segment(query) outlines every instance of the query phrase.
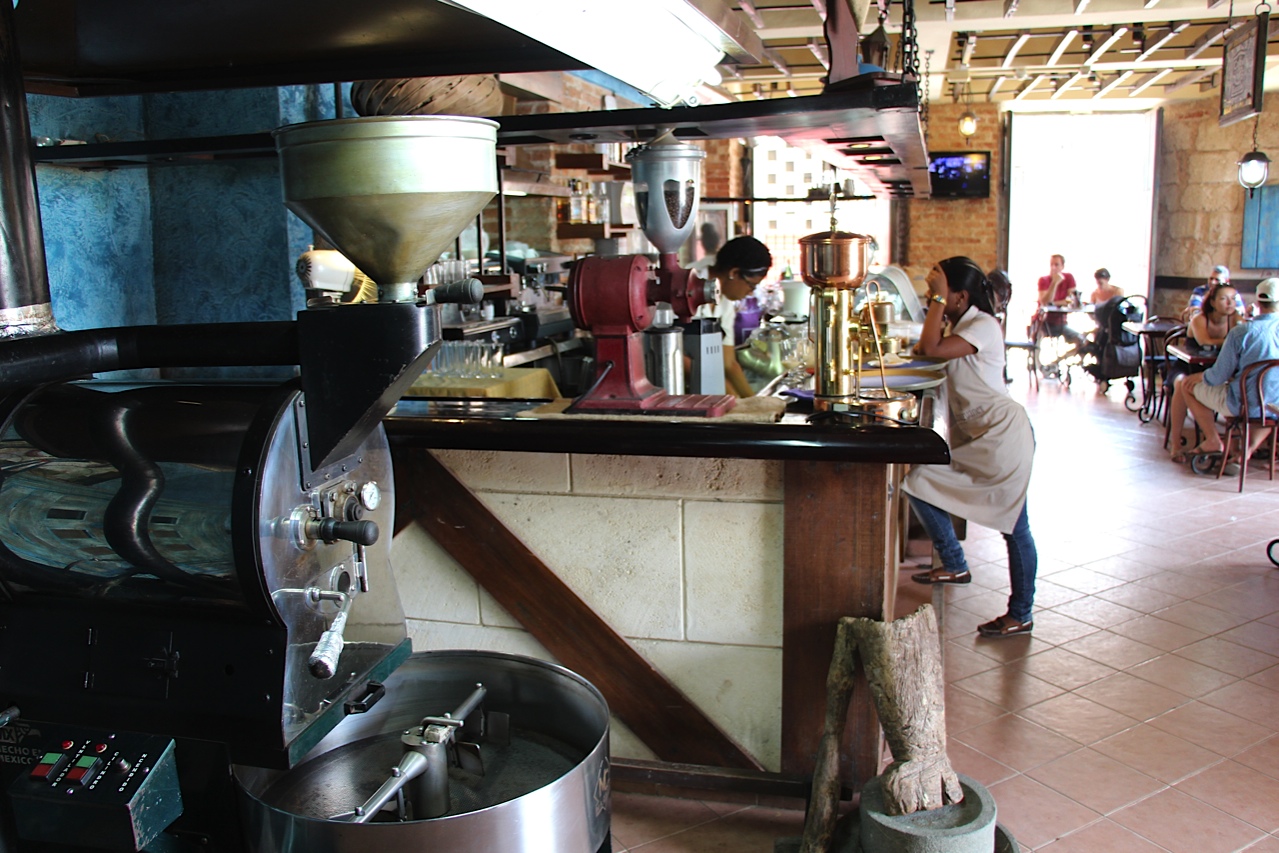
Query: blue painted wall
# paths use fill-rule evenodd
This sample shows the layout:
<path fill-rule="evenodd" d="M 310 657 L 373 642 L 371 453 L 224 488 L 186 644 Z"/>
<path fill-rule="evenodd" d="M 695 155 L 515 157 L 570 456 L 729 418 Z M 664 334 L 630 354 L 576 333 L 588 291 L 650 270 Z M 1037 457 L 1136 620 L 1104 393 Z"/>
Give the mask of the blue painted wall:
<path fill-rule="evenodd" d="M 304 306 L 304 292 L 293 271 L 294 261 L 312 240 L 310 229 L 284 208 L 276 159 L 258 158 L 193 165 L 136 167 L 97 172 L 41 164 L 36 170 L 54 316 L 61 328 L 71 330 L 126 325 L 289 320 Z M 284 124 L 335 117 L 333 85 L 272 88 L 83 99 L 28 96 L 32 135 L 57 140 L 109 141 L 180 138 L 266 132 Z M 217 370 L 173 371 L 172 376 L 278 375 L 288 370 Z M 344 115 L 352 115 L 348 84 L 343 88 Z"/>

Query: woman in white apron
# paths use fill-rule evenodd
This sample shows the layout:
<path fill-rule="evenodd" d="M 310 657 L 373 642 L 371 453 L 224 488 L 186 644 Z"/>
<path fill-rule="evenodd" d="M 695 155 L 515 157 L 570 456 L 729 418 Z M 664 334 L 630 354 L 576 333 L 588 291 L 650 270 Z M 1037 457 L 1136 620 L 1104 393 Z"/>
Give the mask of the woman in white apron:
<path fill-rule="evenodd" d="M 943 565 L 930 571 L 914 574 L 911 579 L 921 583 L 970 583 L 971 575 L 949 515 L 998 530 L 1007 542 L 1011 590 L 1007 613 L 977 628 L 982 636 L 1002 637 L 1031 632 L 1037 553 L 1027 518 L 1026 497 L 1033 462 L 1034 442 L 1030 421 L 1023 407 L 1008 396 L 1004 378 L 1004 338 L 996 317 L 992 287 L 980 267 L 969 258 L 957 257 L 939 262 L 928 275 L 929 303 L 916 353 L 947 359 L 944 391 L 947 401 L 949 439 L 952 461 L 948 466 L 930 465 L 913 467 L 903 486 Z M 942 333 L 947 322 L 951 333 Z"/>

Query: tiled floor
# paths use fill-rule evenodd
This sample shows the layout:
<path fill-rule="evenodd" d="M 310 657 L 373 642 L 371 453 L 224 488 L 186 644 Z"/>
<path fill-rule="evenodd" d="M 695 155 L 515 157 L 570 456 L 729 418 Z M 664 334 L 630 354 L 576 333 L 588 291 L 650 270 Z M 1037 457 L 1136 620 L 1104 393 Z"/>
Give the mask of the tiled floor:
<path fill-rule="evenodd" d="M 1025 849 L 1050 853 L 1228 853 L 1279 853 L 1279 572 L 1266 560 L 1266 544 L 1279 535 L 1279 487 L 1254 465 L 1242 496 L 1234 478 L 1209 479 L 1167 461 L 1158 424 L 1143 425 L 1122 406 L 1121 388 L 1101 397 L 1091 382 L 1077 381 L 1072 390 L 1047 382 L 1036 394 L 1016 370 L 1012 393 L 1026 403 L 1036 426 L 1038 449 L 1029 506 L 1040 557 L 1034 636 L 994 640 L 977 639 L 975 625 L 1004 612 L 1007 588 L 1004 545 L 997 533 L 970 527 L 966 548 L 976 582 L 949 590 L 946 627 L 947 713 L 951 758 L 957 769 L 990 787 L 1002 822 Z M 799 835 L 803 816 L 796 811 L 615 794 L 614 850 L 642 853 L 772 852 L 774 838 Z M 899 614 L 912 611 L 929 593 L 907 580 L 899 589 Z"/>

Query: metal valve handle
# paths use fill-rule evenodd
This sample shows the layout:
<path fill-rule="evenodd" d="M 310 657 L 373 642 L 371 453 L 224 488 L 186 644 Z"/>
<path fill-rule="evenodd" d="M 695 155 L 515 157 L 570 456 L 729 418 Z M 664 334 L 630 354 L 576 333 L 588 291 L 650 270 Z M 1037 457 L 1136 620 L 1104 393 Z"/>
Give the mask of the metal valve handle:
<path fill-rule="evenodd" d="M 307 537 L 331 543 L 340 539 L 368 547 L 376 543 L 380 535 L 380 531 L 376 522 L 370 520 L 346 521 L 333 518 L 310 519 L 304 523 Z"/>

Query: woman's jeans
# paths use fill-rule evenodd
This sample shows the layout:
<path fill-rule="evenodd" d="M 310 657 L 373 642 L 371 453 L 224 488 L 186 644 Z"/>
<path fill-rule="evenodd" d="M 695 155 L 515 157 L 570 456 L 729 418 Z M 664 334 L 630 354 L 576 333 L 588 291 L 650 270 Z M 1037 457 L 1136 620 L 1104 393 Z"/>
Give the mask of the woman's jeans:
<path fill-rule="evenodd" d="M 1035 581 L 1037 570 L 1037 551 L 1029 526 L 1027 508 L 1024 504 L 1011 534 L 1002 534 L 1007 546 L 1011 592 L 1008 605 L 1008 615 L 1019 622 L 1030 622 L 1032 617 Z M 956 574 L 968 571 L 968 566 L 948 512 L 913 496 L 907 495 L 912 507 L 932 542 L 933 546 L 945 569 Z"/>

